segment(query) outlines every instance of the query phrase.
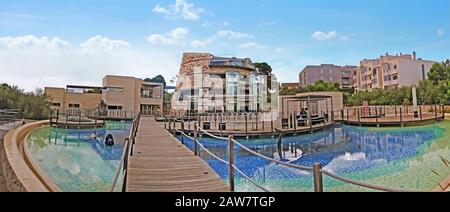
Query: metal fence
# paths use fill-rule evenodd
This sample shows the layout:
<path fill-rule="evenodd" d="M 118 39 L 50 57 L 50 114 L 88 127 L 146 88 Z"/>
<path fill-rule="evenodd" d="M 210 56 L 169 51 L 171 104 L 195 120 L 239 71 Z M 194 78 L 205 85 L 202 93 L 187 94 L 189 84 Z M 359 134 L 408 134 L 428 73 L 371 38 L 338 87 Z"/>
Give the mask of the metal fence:
<path fill-rule="evenodd" d="M 1 109 L 0 112 L 0 125 L 4 124 L 13 123 L 15 124 L 18 121 L 22 119 L 21 109 Z"/>

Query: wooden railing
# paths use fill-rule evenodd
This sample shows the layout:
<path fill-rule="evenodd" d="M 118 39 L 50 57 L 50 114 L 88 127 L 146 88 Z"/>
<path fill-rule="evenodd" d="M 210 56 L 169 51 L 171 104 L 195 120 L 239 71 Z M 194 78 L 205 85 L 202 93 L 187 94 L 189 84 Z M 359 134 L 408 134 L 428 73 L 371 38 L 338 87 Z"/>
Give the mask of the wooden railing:
<path fill-rule="evenodd" d="M 13 122 L 14 123 L 22 118 L 21 114 L 21 110 L 19 109 L 1 109 L 0 112 L 0 124 L 4 124 Z"/>
<path fill-rule="evenodd" d="M 126 138 L 121 160 L 119 166 L 113 179 L 112 185 L 110 189 L 110 193 L 115 191 L 118 184 L 118 181 L 121 175 L 124 177 L 122 185 L 122 192 L 126 192 L 126 186 L 128 169 L 128 165 L 130 157 L 133 155 L 133 150 L 135 143 L 136 136 L 138 131 L 140 122 L 141 115 L 142 114 L 138 113 L 133 120 L 130 132 L 128 138 Z"/>

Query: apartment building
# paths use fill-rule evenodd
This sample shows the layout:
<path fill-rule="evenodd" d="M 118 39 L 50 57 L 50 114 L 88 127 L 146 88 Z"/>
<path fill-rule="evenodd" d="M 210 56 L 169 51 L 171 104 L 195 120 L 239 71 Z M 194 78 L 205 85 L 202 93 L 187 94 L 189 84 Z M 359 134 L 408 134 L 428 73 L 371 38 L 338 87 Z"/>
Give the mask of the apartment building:
<path fill-rule="evenodd" d="M 108 110 L 119 110 L 131 112 L 140 112 L 144 114 L 151 114 L 163 112 L 163 106 L 164 86 L 162 83 L 146 82 L 144 80 L 132 77 L 120 76 L 112 76 L 109 75 L 104 77 L 102 87 L 76 86 L 69 85 L 65 88 L 59 88 L 45 87 L 45 94 L 49 97 L 49 101 L 53 110 L 58 110 L 65 111 L 73 109 L 80 109 L 80 110 L 97 108 L 102 103 L 106 104 Z"/>
<path fill-rule="evenodd" d="M 267 98 L 267 75 L 260 74 L 249 57 L 244 59 L 232 57 L 218 57 L 208 53 L 185 53 L 183 57 L 178 80 L 176 93 L 177 97 L 176 102 L 172 104 L 173 109 L 196 112 L 256 112 L 262 111 L 264 106 L 264 98 Z"/>
<path fill-rule="evenodd" d="M 427 79 L 427 75 L 431 68 L 436 62 L 421 59 L 416 57 L 416 51 L 411 54 L 403 54 L 391 55 L 387 54 L 377 59 L 365 59 L 360 62 L 360 67 L 353 74 L 354 87 L 359 91 L 371 91 L 375 89 L 388 89 L 406 86 L 416 85 L 421 81 Z"/>
<path fill-rule="evenodd" d="M 339 83 L 341 88 L 353 88 L 354 83 L 353 82 L 353 73 L 357 70 L 357 66 L 338 66 L 331 64 L 323 64 L 319 66 L 310 65 L 306 67 L 301 71 L 299 75 L 300 87 L 305 87 L 313 84 L 317 81 L 321 80 L 332 83 Z"/>

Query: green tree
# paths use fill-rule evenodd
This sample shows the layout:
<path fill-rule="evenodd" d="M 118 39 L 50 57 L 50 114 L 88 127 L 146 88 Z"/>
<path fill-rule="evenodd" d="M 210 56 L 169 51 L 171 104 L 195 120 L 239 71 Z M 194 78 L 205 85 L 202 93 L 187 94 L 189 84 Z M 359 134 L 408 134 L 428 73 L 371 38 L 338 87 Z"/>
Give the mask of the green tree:
<path fill-rule="evenodd" d="M 434 82 L 430 80 L 424 80 L 426 81 L 422 81 L 419 83 L 418 92 L 418 97 L 421 104 L 444 104 L 448 103 L 448 96 L 449 98 L 448 89 L 448 83 L 444 81 L 438 81 L 437 84 Z"/>
<path fill-rule="evenodd" d="M 166 82 L 165 78 L 161 75 L 159 75 L 153 78 L 147 78 L 143 81 L 148 82 L 163 83 L 165 88 L 166 84 Z"/>
<path fill-rule="evenodd" d="M 272 73 L 272 68 L 269 64 L 265 62 L 260 62 L 262 63 L 254 63 L 255 66 L 258 72 L 265 75 L 270 75 L 268 74 Z"/>
<path fill-rule="evenodd" d="M 50 113 L 50 107 L 47 97 L 44 93 L 42 89 L 36 89 L 35 91 L 26 93 L 22 90 L 15 86 L 10 86 L 6 84 L 2 84 L 0 87 L 0 109 L 21 109 L 23 118 L 32 119 L 46 119 Z"/>
<path fill-rule="evenodd" d="M 449 81 L 450 79 L 450 61 L 448 61 L 441 63 L 437 63 L 433 65 L 428 74 L 428 76 L 429 80 L 430 80 L 437 84 L 440 81 Z"/>

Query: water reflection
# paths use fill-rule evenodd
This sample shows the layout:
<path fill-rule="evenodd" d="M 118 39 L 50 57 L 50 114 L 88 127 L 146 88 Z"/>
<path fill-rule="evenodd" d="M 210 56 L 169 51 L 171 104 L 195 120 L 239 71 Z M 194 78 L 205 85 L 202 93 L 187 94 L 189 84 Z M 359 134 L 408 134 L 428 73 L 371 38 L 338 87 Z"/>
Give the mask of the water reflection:
<path fill-rule="evenodd" d="M 312 134 L 301 135 L 293 137 L 283 137 L 281 143 L 277 138 L 273 139 L 264 139 L 240 140 L 241 143 L 253 150 L 272 158 L 294 164 L 311 167 L 314 163 L 319 162 L 327 170 L 336 173 L 351 173 L 390 164 L 394 161 L 418 155 L 419 147 L 436 138 L 436 134 L 432 128 L 422 128 L 376 131 L 372 131 L 367 129 L 341 125 L 324 131 Z M 309 177 L 310 173 L 281 166 L 255 156 L 236 146 L 235 153 L 237 166 L 247 174 L 260 180 Z M 201 140 L 207 148 L 220 157 L 227 159 L 227 144 L 223 142 L 205 138 Z M 223 178 L 227 178 L 227 167 L 212 158 L 203 156 Z M 186 144 L 192 148 L 192 141 Z"/>

